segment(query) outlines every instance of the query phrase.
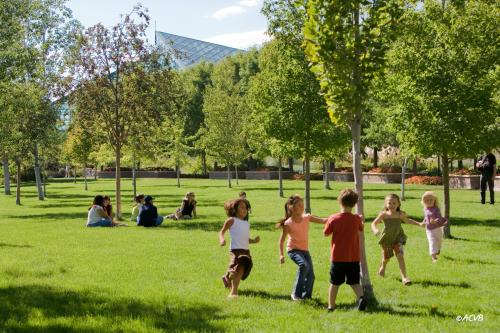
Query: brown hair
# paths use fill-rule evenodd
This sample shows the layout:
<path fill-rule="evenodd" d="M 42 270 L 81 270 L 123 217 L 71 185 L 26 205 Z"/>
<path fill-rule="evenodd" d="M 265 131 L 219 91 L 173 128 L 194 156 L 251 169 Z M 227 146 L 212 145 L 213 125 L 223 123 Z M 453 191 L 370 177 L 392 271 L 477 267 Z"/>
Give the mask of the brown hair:
<path fill-rule="evenodd" d="M 344 207 L 354 207 L 358 201 L 358 195 L 354 190 L 350 189 L 345 189 L 340 192 L 340 193 L 338 197 L 338 200 L 340 204 Z"/>
<path fill-rule="evenodd" d="M 140 203 L 145 197 L 145 195 L 144 194 L 140 194 L 135 197 L 135 201 L 136 203 Z"/>
<path fill-rule="evenodd" d="M 228 217 L 237 217 L 237 210 L 239 206 L 239 204 L 243 202 L 246 206 L 247 210 L 248 210 L 250 205 L 248 201 L 246 199 L 238 198 L 239 199 L 234 199 L 226 201 L 224 205 L 224 208 Z M 248 218 L 248 213 L 247 216 L 243 219 L 247 220 Z"/>
<path fill-rule="evenodd" d="M 303 201 L 303 198 L 298 194 L 294 194 L 289 197 L 286 202 L 284 206 L 285 214 L 284 218 L 283 218 L 274 226 L 277 228 L 281 228 L 283 227 L 286 220 L 291 217 L 291 212 L 289 208 L 289 206 L 293 206 L 298 202 Z"/>
<path fill-rule="evenodd" d="M 397 200 L 398 204 L 398 206 L 396 210 L 397 211 L 399 212 L 400 210 L 401 202 L 399 196 L 393 193 L 389 194 L 385 197 L 385 202 L 389 200 L 393 199 Z M 384 204 L 384 210 L 387 211 L 387 209 L 385 203 Z"/>

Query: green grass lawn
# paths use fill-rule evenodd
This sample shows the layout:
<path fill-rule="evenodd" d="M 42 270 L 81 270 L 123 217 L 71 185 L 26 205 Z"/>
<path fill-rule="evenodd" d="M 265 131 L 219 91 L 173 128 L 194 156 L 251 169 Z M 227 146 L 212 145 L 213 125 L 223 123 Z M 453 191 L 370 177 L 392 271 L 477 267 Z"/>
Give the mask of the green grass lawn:
<path fill-rule="evenodd" d="M 409 225 L 404 227 L 408 237 L 405 255 L 408 273 L 414 284 L 406 288 L 401 284 L 396 259 L 389 262 L 385 279 L 375 275 L 381 258 L 376 237 L 369 232 L 369 223 L 364 224 L 370 276 L 378 303 L 363 314 L 354 310 L 354 296 L 350 288 L 342 286 L 337 300 L 338 308 L 334 313 L 326 313 L 329 267 L 330 240 L 322 236 L 321 225 L 312 225 L 310 232 L 310 249 L 315 269 L 316 280 L 312 302 L 294 303 L 289 299 L 296 270 L 295 264 L 288 259 L 284 265 L 279 264 L 278 245 L 279 233 L 273 225 L 283 214 L 284 199 L 279 198 L 275 181 L 244 181 L 228 190 L 225 181 L 184 179 L 180 190 L 175 185 L 175 180 L 144 179 L 138 181 L 139 191 L 154 196 L 161 215 L 173 212 L 188 189 L 196 192 L 199 219 L 182 222 L 167 221 L 161 228 L 85 228 L 87 210 L 95 193 L 113 194 L 114 180 L 101 180 L 89 183 L 89 191 L 85 192 L 82 183 L 54 181 L 47 186 L 48 199 L 38 202 L 34 186 L 22 187 L 22 206 L 15 206 L 15 196 L 4 196 L 0 216 L 0 332 L 309 332 L 456 332 L 461 331 L 498 332 L 500 308 L 498 281 L 500 274 L 500 205 L 479 205 L 477 191 L 451 191 L 452 233 L 457 239 L 444 241 L 441 258 L 434 265 L 429 257 L 424 229 Z M 223 201 L 236 197 L 240 190 L 245 190 L 252 205 L 251 236 L 261 235 L 261 242 L 250 246 L 255 266 L 248 280 L 241 282 L 239 299 L 228 299 L 220 278 L 225 271 L 228 259 L 228 247 L 219 247 L 217 233 L 225 218 Z M 323 218 L 339 210 L 335 199 L 340 189 L 354 184 L 332 183 L 334 190 L 323 190 L 321 182 L 312 182 L 312 213 Z M 366 221 L 371 222 L 383 205 L 383 197 L 390 192 L 399 193 L 399 186 L 367 184 L 365 191 Z M 422 220 L 420 197 L 425 190 L 433 189 L 441 198 L 441 188 L 430 186 L 407 186 L 407 199 L 402 206 L 411 218 Z M 128 220 L 131 207 L 131 181 L 126 178 L 123 182 L 124 216 Z M 285 184 L 286 195 L 303 192 L 303 182 L 288 180 Z M 482 321 L 456 322 L 456 316 L 482 315 Z"/>

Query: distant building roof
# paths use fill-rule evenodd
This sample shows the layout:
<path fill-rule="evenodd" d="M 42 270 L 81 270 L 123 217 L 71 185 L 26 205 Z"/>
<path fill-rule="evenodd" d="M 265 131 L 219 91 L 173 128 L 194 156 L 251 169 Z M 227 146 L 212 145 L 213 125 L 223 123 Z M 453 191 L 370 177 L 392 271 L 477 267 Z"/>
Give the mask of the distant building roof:
<path fill-rule="evenodd" d="M 243 52 L 243 50 L 198 40 L 158 31 L 155 31 L 155 40 L 157 45 L 160 45 L 166 48 L 176 50 L 179 54 L 174 56 L 174 67 L 179 68 L 184 68 L 203 61 L 215 63 L 228 56 L 233 55 L 239 52 Z"/>

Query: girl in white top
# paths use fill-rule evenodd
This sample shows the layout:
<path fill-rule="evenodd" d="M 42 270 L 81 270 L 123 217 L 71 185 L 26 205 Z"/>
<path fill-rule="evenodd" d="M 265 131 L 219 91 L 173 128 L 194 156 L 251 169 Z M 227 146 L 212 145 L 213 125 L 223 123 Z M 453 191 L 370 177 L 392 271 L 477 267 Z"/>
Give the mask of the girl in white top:
<path fill-rule="evenodd" d="M 104 198 L 101 194 L 94 197 L 93 203 L 88 212 L 87 227 L 96 227 L 100 226 L 109 227 L 115 226 L 112 220 L 104 209 Z"/>
<path fill-rule="evenodd" d="M 228 217 L 219 233 L 220 246 L 224 246 L 226 243 L 224 237 L 225 232 L 229 230 L 231 238 L 230 249 L 230 261 L 228 269 L 226 273 L 222 278 L 225 287 L 231 289 L 230 293 L 228 297 L 237 297 L 239 284 L 241 280 L 245 280 L 248 276 L 251 270 L 253 264 L 249 249 L 249 244 L 261 241 L 259 235 L 253 239 L 250 238 L 250 226 L 248 220 L 248 214 L 249 204 L 247 200 L 239 198 L 240 199 L 231 200 L 225 203 L 224 207 Z"/>

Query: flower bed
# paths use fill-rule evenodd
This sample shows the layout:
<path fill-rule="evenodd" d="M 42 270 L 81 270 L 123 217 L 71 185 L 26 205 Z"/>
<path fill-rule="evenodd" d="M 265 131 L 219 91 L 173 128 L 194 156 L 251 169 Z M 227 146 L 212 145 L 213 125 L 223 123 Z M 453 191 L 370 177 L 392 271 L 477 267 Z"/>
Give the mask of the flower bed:
<path fill-rule="evenodd" d="M 442 177 L 438 176 L 412 176 L 406 179 L 405 178 L 405 183 L 408 184 L 429 185 L 442 185 Z"/>

